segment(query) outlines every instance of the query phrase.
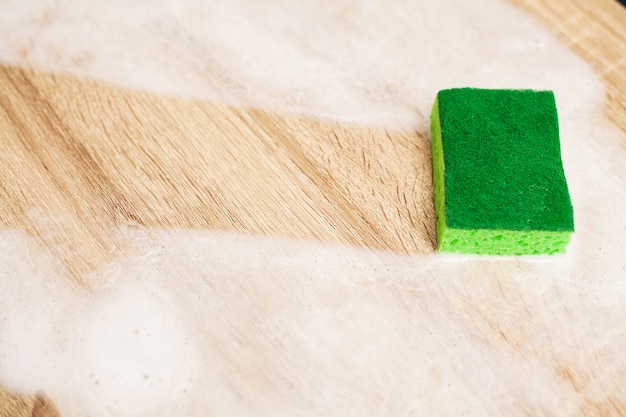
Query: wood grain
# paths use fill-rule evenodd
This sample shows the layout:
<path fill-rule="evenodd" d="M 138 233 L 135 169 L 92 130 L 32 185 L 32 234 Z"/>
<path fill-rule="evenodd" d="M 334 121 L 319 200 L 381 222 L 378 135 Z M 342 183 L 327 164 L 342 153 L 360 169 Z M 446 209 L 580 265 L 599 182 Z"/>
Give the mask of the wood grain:
<path fill-rule="evenodd" d="M 30 396 L 14 394 L 0 388 L 0 417 L 58 417 L 59 414 L 53 403 L 42 395 Z"/>
<path fill-rule="evenodd" d="M 407 253 L 425 253 L 433 250 L 435 240 L 429 143 L 426 132 L 389 132 L 355 126 L 346 126 L 256 110 L 233 108 L 195 101 L 166 98 L 72 78 L 5 66 L 0 67 L 0 200 L 0 225 L 23 229 L 61 260 L 72 281 L 89 288 L 89 272 L 111 258 L 124 243 L 114 232 L 117 225 L 221 229 L 249 233 L 346 243 Z M 626 41 L 626 13 L 616 2 L 513 0 L 515 4 L 542 20 L 595 67 L 607 86 L 606 116 L 626 133 Z M 0 416 L 56 415 L 51 405 L 37 397 L 16 396 L 0 390 Z M 589 416 L 623 415 L 626 411 L 623 399 L 614 398 L 601 404 L 589 400 L 583 408 Z M 559 374 L 584 396 L 588 375 L 576 374 L 564 367 Z"/>
<path fill-rule="evenodd" d="M 159 97 L 63 76 L 39 73 L 5 66 L 0 69 L 1 96 L 0 129 L 11 137 L 0 145 L 0 164 L 6 168 L 0 182 L 1 217 L 5 226 L 21 227 L 37 237 L 61 260 L 76 281 L 86 286 L 85 274 L 102 263 L 120 243 L 112 234 L 113 225 L 128 225 L 205 228 L 343 243 L 410 253 L 432 252 L 435 242 L 429 141 L 425 132 L 394 132 L 347 126 L 253 110 L 231 108 L 208 103 Z"/>

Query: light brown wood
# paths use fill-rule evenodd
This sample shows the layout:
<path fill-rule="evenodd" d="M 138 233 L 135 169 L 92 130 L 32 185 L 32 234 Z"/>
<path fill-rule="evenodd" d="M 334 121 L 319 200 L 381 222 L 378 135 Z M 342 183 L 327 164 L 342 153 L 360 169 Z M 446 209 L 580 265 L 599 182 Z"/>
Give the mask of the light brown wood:
<path fill-rule="evenodd" d="M 232 108 L 202 102 L 166 98 L 64 76 L 46 74 L 7 66 L 0 68 L 0 130 L 7 139 L 0 141 L 0 221 L 3 227 L 18 227 L 37 237 L 45 247 L 65 264 L 69 279 L 89 288 L 85 274 L 108 260 L 114 248 L 125 244 L 113 233 L 114 225 L 131 225 L 221 229 L 249 233 L 346 243 L 407 253 L 425 253 L 433 250 L 435 240 L 429 145 L 426 132 L 390 132 L 324 122 L 254 110 Z M 537 16 L 598 70 L 606 84 L 608 93 L 606 115 L 626 132 L 626 41 L 626 12 L 615 2 L 515 0 L 516 4 Z M 38 399 L 11 395 L 0 390 L 0 415 L 55 415 L 34 413 Z M 606 402 L 583 404 L 588 416 L 626 415 L 626 402 L 618 397 Z M 559 372 L 578 391 L 584 393 L 587 375 L 573 373 L 565 367 Z"/>
<path fill-rule="evenodd" d="M 206 103 L 160 97 L 66 77 L 6 67 L 0 69 L 1 101 L 0 128 L 13 139 L 1 143 L 0 164 L 6 167 L 0 190 L 0 217 L 6 226 L 23 227 L 62 260 L 76 281 L 83 283 L 84 274 L 107 259 L 112 247 L 124 244 L 111 235 L 111 225 L 132 225 L 222 229 L 250 233 L 346 243 L 407 253 L 425 253 L 433 250 L 435 242 L 429 142 L 425 131 L 403 133 L 344 126 L 254 110 L 238 109 Z"/>
<path fill-rule="evenodd" d="M 41 395 L 33 396 L 28 396 L 12 394 L 0 388 L 0 417 L 55 417 L 59 416 L 58 412 L 52 403 L 47 399 Z"/>

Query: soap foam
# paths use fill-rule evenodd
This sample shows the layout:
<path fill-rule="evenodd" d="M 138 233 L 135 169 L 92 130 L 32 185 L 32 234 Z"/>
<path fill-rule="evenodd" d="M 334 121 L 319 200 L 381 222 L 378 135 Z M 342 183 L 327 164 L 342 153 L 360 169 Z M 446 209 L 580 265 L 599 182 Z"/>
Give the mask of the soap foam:
<path fill-rule="evenodd" d="M 255 2 L 251 0 L 225 0 L 206 2 L 196 0 L 147 2 L 143 0 L 84 2 L 73 0 L 40 0 L 26 4 L 19 0 L 8 0 L 0 17 L 0 62 L 99 79 L 125 86 L 159 93 L 229 102 L 332 119 L 397 128 L 426 129 L 430 106 L 437 91 L 444 88 L 461 87 L 553 89 L 561 105 L 570 111 L 586 112 L 594 108 L 602 97 L 602 91 L 588 66 L 581 65 L 571 53 L 554 55 L 554 51 L 562 46 L 537 23 L 501 1 L 489 1 L 480 6 L 461 0 L 437 2 L 356 2 L 325 0 Z"/>
<path fill-rule="evenodd" d="M 151 92 L 239 103 L 268 109 L 400 129 L 426 129 L 428 116 L 437 89 L 459 86 L 553 89 L 559 109 L 564 166 L 573 201 L 577 231 L 565 256 L 550 258 L 484 259 L 440 255 L 408 256 L 336 245 L 211 231 L 123 228 L 117 231 L 129 244 L 114 261 L 93 272 L 92 280 L 109 284 L 90 293 L 72 286 L 63 276 L 61 265 L 21 231 L 0 231 L 0 298 L 0 385 L 27 392 L 45 391 L 64 416 L 279 415 L 322 415 L 421 414 L 564 415 L 579 413 L 583 407 L 626 396 L 619 377 L 625 375 L 626 261 L 626 196 L 614 191 L 626 189 L 620 165 L 607 163 L 625 158 L 619 136 L 599 113 L 604 90 L 588 66 L 532 19 L 498 0 L 486 1 L 479 7 L 463 1 L 376 3 L 270 1 L 175 2 L 131 0 L 87 3 L 69 0 L 24 2 L 9 0 L 0 14 L 0 59 L 5 63 L 93 78 Z"/>

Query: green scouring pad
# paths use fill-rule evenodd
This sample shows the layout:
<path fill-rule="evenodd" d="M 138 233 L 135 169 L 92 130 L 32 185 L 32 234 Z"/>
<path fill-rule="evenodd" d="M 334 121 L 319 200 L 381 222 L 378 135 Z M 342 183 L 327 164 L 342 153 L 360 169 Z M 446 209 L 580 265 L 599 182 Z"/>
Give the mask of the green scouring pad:
<path fill-rule="evenodd" d="M 439 91 L 431 115 L 431 130 L 438 245 L 439 251 L 491 255 L 515 255 L 548 254 L 564 252 L 574 230 L 573 210 L 561 160 L 557 112 L 553 93 L 548 91 L 459 88 Z"/>

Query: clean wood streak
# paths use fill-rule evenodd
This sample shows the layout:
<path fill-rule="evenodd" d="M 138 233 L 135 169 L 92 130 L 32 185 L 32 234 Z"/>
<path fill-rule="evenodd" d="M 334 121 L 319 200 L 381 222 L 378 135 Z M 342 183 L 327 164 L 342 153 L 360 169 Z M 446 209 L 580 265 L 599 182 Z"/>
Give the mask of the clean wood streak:
<path fill-rule="evenodd" d="M 3 141 L 2 166 L 8 168 L 2 182 L 3 204 L 11 212 L 1 217 L 11 225 L 24 226 L 30 232 L 41 238 L 65 263 L 68 269 L 79 282 L 83 280 L 81 273 L 107 260 L 107 240 L 106 235 L 111 223 L 125 210 L 124 198 L 115 188 L 110 178 L 96 162 L 76 132 L 68 127 L 63 116 L 48 98 L 47 92 L 35 85 L 36 78 L 28 76 L 26 72 L 11 68 L 0 68 L 0 82 L 3 86 L 3 93 L 0 97 L 1 111 L 1 127 L 13 140 Z"/>
<path fill-rule="evenodd" d="M 0 183 L 4 225 L 23 227 L 38 238 L 63 262 L 76 281 L 87 286 L 86 273 L 108 259 L 109 253 L 120 244 L 111 233 L 113 224 L 221 229 L 250 233 L 337 242 L 409 253 L 424 253 L 434 250 L 435 240 L 429 143 L 425 133 L 404 133 L 345 126 L 254 110 L 236 109 L 202 102 L 165 98 L 60 76 L 6 67 L 0 69 L 1 97 L 0 128 L 15 140 L 3 141 L 0 163 L 8 168 Z"/>

